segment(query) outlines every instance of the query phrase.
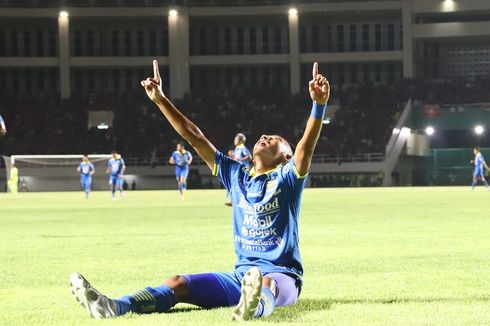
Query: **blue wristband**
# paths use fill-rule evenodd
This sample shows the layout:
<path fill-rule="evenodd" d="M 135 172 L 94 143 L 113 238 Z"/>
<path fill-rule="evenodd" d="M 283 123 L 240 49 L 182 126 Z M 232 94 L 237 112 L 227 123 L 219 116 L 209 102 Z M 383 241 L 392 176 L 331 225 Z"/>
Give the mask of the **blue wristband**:
<path fill-rule="evenodd" d="M 323 120 L 324 115 L 326 110 L 327 104 L 319 104 L 315 102 L 313 102 L 310 116 L 315 119 L 319 119 Z"/>

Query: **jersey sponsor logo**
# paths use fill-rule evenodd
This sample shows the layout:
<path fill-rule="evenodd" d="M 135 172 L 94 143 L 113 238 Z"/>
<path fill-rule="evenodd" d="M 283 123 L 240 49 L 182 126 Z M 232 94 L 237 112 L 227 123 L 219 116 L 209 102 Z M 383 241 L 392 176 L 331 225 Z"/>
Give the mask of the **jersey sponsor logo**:
<path fill-rule="evenodd" d="M 246 237 L 259 237 L 263 238 L 271 236 L 277 236 L 277 231 L 276 233 L 277 228 L 259 229 L 252 229 L 254 228 L 249 229 L 244 226 L 243 226 L 241 230 L 242 235 Z"/>
<path fill-rule="evenodd" d="M 271 227 L 273 223 L 272 220 L 272 215 L 268 215 L 263 218 L 256 217 L 252 215 L 246 214 L 245 215 L 243 223 L 244 225 L 251 226 L 257 228 L 264 228 Z"/>
<path fill-rule="evenodd" d="M 270 202 L 263 204 L 254 204 L 252 205 L 248 204 L 244 197 L 241 197 L 241 199 L 238 205 L 238 207 L 242 208 L 248 211 L 252 211 L 256 213 L 267 213 L 271 211 L 278 210 L 280 206 L 278 197 L 277 197 L 271 202 Z"/>

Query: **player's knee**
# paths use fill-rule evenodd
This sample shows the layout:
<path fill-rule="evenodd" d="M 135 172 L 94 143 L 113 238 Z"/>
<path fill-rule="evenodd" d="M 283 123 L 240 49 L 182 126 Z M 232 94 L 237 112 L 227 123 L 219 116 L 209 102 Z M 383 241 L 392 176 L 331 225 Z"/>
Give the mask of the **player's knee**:
<path fill-rule="evenodd" d="M 179 275 L 175 275 L 165 280 L 164 284 L 174 289 L 185 287 L 187 287 L 187 283 L 183 277 Z"/>
<path fill-rule="evenodd" d="M 186 300 L 188 295 L 189 290 L 188 285 L 186 281 L 183 277 L 178 275 L 175 275 L 171 277 L 164 281 L 164 284 L 168 286 L 174 290 L 175 297 L 177 302 L 181 302 Z"/>

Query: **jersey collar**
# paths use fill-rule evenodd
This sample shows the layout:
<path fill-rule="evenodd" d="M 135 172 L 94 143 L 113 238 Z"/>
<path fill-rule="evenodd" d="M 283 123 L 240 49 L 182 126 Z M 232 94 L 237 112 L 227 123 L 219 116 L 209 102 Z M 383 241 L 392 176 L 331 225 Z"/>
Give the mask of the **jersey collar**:
<path fill-rule="evenodd" d="M 250 177 L 256 177 L 264 174 L 268 176 L 272 173 L 279 170 L 282 166 L 283 165 L 279 165 L 279 166 L 273 169 L 269 170 L 264 173 L 260 174 L 257 174 L 255 167 L 251 167 L 248 172 Z"/>

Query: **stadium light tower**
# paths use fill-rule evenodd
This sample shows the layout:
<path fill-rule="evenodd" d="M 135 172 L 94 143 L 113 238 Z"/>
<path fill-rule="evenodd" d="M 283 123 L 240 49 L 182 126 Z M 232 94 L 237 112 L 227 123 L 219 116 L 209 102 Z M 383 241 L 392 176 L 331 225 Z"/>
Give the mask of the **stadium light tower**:
<path fill-rule="evenodd" d="M 290 8 L 289 11 L 289 15 L 292 16 L 297 16 L 298 12 L 296 8 Z"/>
<path fill-rule="evenodd" d="M 174 17 L 176 17 L 178 14 L 177 10 L 173 9 L 169 11 L 169 16 Z"/>
<path fill-rule="evenodd" d="M 429 126 L 425 128 L 425 133 L 426 135 L 431 136 L 435 133 L 435 129 L 431 126 Z"/>
<path fill-rule="evenodd" d="M 479 125 L 477 125 L 476 127 L 475 125 L 474 132 L 478 135 L 482 135 L 484 131 L 484 130 L 483 126 Z"/>
<path fill-rule="evenodd" d="M 59 16 L 62 18 L 67 18 L 69 15 L 67 11 L 60 11 Z"/>

